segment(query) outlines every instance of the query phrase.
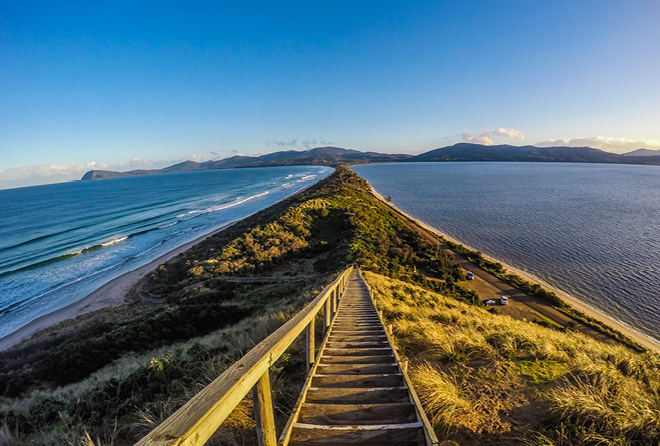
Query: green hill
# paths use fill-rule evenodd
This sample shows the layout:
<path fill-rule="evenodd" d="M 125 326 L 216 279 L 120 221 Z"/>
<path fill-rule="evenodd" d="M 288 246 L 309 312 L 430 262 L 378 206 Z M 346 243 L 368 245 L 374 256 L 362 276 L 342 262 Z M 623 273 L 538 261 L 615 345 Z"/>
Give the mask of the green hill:
<path fill-rule="evenodd" d="M 134 287 L 123 306 L 101 310 L 52 327 L 0 355 L 0 445 L 129 445 L 134 443 L 299 310 L 349 263 L 359 263 L 394 333 L 428 413 L 440 437 L 459 440 L 461 444 L 600 445 L 655 445 L 660 439 L 660 356 L 652 352 L 637 353 L 618 343 L 605 344 L 569 330 L 549 328 L 485 311 L 476 294 L 462 287 L 463 273 L 454 259 L 407 226 L 386 205 L 372 196 L 368 184 L 349 169 L 342 168 L 312 187 L 230 227 L 162 265 Z M 305 377 L 304 346 L 298 343 L 271 369 L 277 425 L 283 427 Z M 250 398 L 245 399 L 214 437 L 214 444 L 253 444 L 255 435 Z M 148 294 L 168 303 L 149 304 Z M 419 273 L 433 269 L 433 278 Z"/>

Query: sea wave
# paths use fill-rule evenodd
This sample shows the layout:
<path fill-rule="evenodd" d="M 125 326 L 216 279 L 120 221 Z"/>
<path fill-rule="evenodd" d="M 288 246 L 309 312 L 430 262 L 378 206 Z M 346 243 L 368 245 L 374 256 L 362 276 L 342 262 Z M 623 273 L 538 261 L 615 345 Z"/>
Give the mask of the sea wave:
<path fill-rule="evenodd" d="M 253 199 L 266 195 L 270 192 L 265 190 L 265 192 L 244 198 L 240 197 L 233 202 L 221 205 L 209 207 L 192 211 L 176 216 L 182 220 L 188 220 L 192 218 L 212 212 L 222 210 L 239 205 Z"/>
<path fill-rule="evenodd" d="M 0 234 L 0 277 L 0 302 L 0 337 L 43 312 L 67 305 L 118 274 L 148 262 L 171 249 L 193 240 L 229 219 L 233 221 L 261 207 L 262 201 L 269 202 L 289 195 L 293 189 L 301 189 L 319 177 L 306 174 L 316 173 L 317 169 L 291 167 L 289 173 L 278 168 L 261 171 L 242 170 L 180 176 L 186 184 L 169 184 L 165 176 L 140 178 L 135 182 L 145 186 L 126 192 L 109 187 L 100 202 L 89 195 L 89 191 L 83 188 L 63 202 L 62 211 L 53 216 L 49 215 L 42 196 L 26 197 L 35 202 L 34 213 L 24 212 L 0 217 L 0 225 L 7 222 L 11 228 L 22 228 L 12 233 Z M 52 203 L 59 204 L 63 197 L 54 185 Z M 218 183 L 207 181 L 208 175 L 218 179 Z M 71 197 L 78 205 L 67 207 Z M 289 183 L 290 187 L 282 187 L 279 183 Z M 307 183 L 298 182 L 305 175 Z M 275 176 L 280 180 L 269 184 Z M 156 188 L 163 193 L 152 193 Z M 20 226 L 13 221 L 22 221 Z M 233 207 L 232 211 L 221 211 Z"/>
<path fill-rule="evenodd" d="M 68 259 L 84 254 L 117 244 L 128 239 L 131 236 L 121 236 L 121 237 L 105 242 L 94 244 L 75 251 L 59 255 L 29 264 L 12 270 L 1 272 L 0 277 L 8 276 L 8 275 L 23 271 L 26 271 Z"/>
<path fill-rule="evenodd" d="M 176 225 L 178 222 L 179 221 L 175 221 L 169 224 L 158 227 L 158 229 L 165 229 L 172 226 Z"/>
<path fill-rule="evenodd" d="M 91 278 L 102 275 L 108 272 L 119 268 L 135 257 L 131 256 L 123 259 L 117 263 L 98 270 L 96 270 L 89 274 L 77 278 L 68 282 L 59 284 L 58 286 L 54 287 L 43 293 L 21 301 L 15 302 L 7 307 L 0 310 L 0 316 L 16 311 L 34 302 L 44 298 L 63 289 Z"/>
<path fill-rule="evenodd" d="M 188 232 L 192 231 L 192 227 L 185 230 L 173 234 L 158 241 L 153 245 L 135 254 L 124 257 L 118 262 L 108 265 L 103 268 L 94 270 L 90 273 L 64 283 L 61 283 L 39 295 L 33 296 L 27 299 L 14 302 L 4 308 L 0 307 L 0 317 L 12 312 L 14 312 L 38 300 L 46 297 L 66 288 L 80 283 L 86 280 L 101 276 L 110 271 L 118 270 L 126 264 L 134 260 L 147 255 L 174 237 L 179 237 Z M 94 246 L 109 246 L 120 242 L 131 237 L 123 237 L 103 244 L 99 244 Z M 61 256 L 51 260 L 56 261 L 65 258 L 65 256 Z M 24 269 L 31 269 L 29 268 L 22 268 L 13 272 L 17 272 Z M 77 255 L 72 253 L 67 258 Z"/>

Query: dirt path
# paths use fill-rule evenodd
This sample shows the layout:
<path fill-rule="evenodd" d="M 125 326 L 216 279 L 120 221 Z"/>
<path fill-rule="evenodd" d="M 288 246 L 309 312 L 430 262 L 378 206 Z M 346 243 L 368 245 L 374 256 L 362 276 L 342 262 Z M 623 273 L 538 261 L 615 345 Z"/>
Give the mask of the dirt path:
<path fill-rule="evenodd" d="M 490 299 L 499 301 L 499 296 L 508 296 L 509 305 L 496 305 L 497 310 L 501 314 L 507 315 L 519 320 L 529 320 L 540 319 L 539 315 L 543 316 L 564 327 L 570 326 L 579 331 L 601 341 L 608 342 L 617 342 L 615 339 L 575 319 L 556 309 L 548 303 L 523 292 L 471 262 L 463 256 L 454 252 L 445 243 L 439 242 L 437 237 L 389 204 L 385 202 L 392 211 L 423 238 L 447 253 L 453 256 L 459 265 L 467 271 L 473 272 L 474 279 L 460 284 L 466 288 L 477 293 L 481 300 Z M 376 198 L 382 201 L 381 197 L 371 194 Z"/>

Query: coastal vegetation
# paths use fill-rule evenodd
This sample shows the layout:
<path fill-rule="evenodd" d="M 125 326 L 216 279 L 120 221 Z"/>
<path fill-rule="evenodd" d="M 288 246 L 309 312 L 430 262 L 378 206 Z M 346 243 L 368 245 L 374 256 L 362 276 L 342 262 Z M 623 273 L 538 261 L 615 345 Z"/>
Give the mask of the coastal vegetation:
<path fill-rule="evenodd" d="M 580 333 L 560 331 L 494 314 L 480 308 L 408 283 L 365 272 L 363 276 L 372 290 L 378 307 L 393 330 L 399 352 L 410 360 L 410 373 L 416 389 L 440 438 L 448 437 L 461 444 L 589 445 L 655 445 L 660 439 L 660 355 L 649 352 L 640 354 L 624 346 L 603 343 Z"/>
<path fill-rule="evenodd" d="M 76 444 L 71 438 L 98 438 L 105 444 L 131 444 L 153 425 L 143 420 L 161 420 L 303 306 L 348 263 L 356 262 L 376 272 L 420 284 L 430 283 L 435 289 L 453 293 L 454 281 L 463 277 L 457 265 L 449 255 L 438 253 L 370 194 L 368 184 L 348 169 L 339 169 L 331 177 L 311 188 L 238 223 L 162 265 L 129 293 L 129 302 L 123 307 L 104 310 L 52 329 L 0 355 L 0 424 L 5 444 Z M 302 357 L 294 351 L 282 360 L 281 373 L 273 374 L 281 389 L 276 400 L 282 420 L 294 402 L 305 372 Z M 430 281 L 416 272 L 433 256 L 443 280 Z M 144 296 L 165 296 L 166 304 L 142 304 Z"/>
<path fill-rule="evenodd" d="M 488 312 L 476 294 L 459 285 L 465 276 L 451 254 L 444 253 L 405 224 L 387 205 L 371 195 L 369 185 L 350 170 L 341 167 L 328 178 L 302 192 L 233 225 L 155 269 L 129 292 L 125 306 L 101 310 L 51 328 L 0 355 L 0 445 L 128 445 L 134 443 L 304 306 L 348 264 L 358 263 L 387 321 L 394 326 L 394 339 L 411 364 L 409 372 L 440 437 L 456 439 L 461 445 L 515 443 L 535 445 L 652 445 L 660 441 L 660 358 L 652 352 L 638 353 L 622 345 L 604 344 L 579 333 L 552 329 Z M 297 343 L 270 369 L 278 427 L 283 427 L 305 378 L 304 346 Z M 251 399 L 247 397 L 208 444 L 254 444 L 255 436 Z"/>
<path fill-rule="evenodd" d="M 528 294 L 547 302 L 574 319 L 599 331 L 618 341 L 627 345 L 640 352 L 647 350 L 638 343 L 618 331 L 598 320 L 572 307 L 561 299 L 553 291 L 548 291 L 538 284 L 529 282 L 515 274 L 506 272 L 502 264 L 485 258 L 481 252 L 471 250 L 465 246 L 442 237 L 439 238 L 450 247 L 453 251 L 463 255 L 473 263 L 497 277 L 505 281 L 514 287 Z"/>

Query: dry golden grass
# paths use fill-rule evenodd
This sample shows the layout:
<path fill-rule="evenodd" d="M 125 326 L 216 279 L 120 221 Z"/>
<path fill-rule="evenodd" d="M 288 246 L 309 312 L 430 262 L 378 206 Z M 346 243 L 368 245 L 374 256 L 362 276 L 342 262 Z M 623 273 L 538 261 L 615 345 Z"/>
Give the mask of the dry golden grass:
<path fill-rule="evenodd" d="M 448 434 L 453 420 L 458 412 L 464 415 L 472 416 L 476 413 L 474 409 L 474 404 L 469 398 L 465 390 L 461 388 L 455 376 L 440 372 L 427 362 L 410 370 L 410 377 L 420 395 L 423 405 L 427 408 L 429 419 L 433 425 Z"/>
<path fill-rule="evenodd" d="M 439 435 L 468 430 L 472 432 L 495 432 L 487 425 L 501 423 L 501 436 L 514 425 L 518 426 L 515 435 L 532 439 L 530 444 L 617 445 L 629 444 L 657 445 L 660 438 L 660 356 L 650 352 L 639 354 L 623 346 L 602 343 L 580 333 L 556 330 L 490 313 L 484 309 L 405 283 L 367 272 L 363 272 L 379 308 L 393 328 L 401 352 L 411 360 L 411 378 Z M 538 419 L 521 421 L 515 419 L 526 404 L 538 408 Z M 488 406 L 501 406 L 499 418 L 488 410 Z M 495 397 L 485 397 L 486 390 Z M 516 384 L 507 387 L 507 382 Z"/>

